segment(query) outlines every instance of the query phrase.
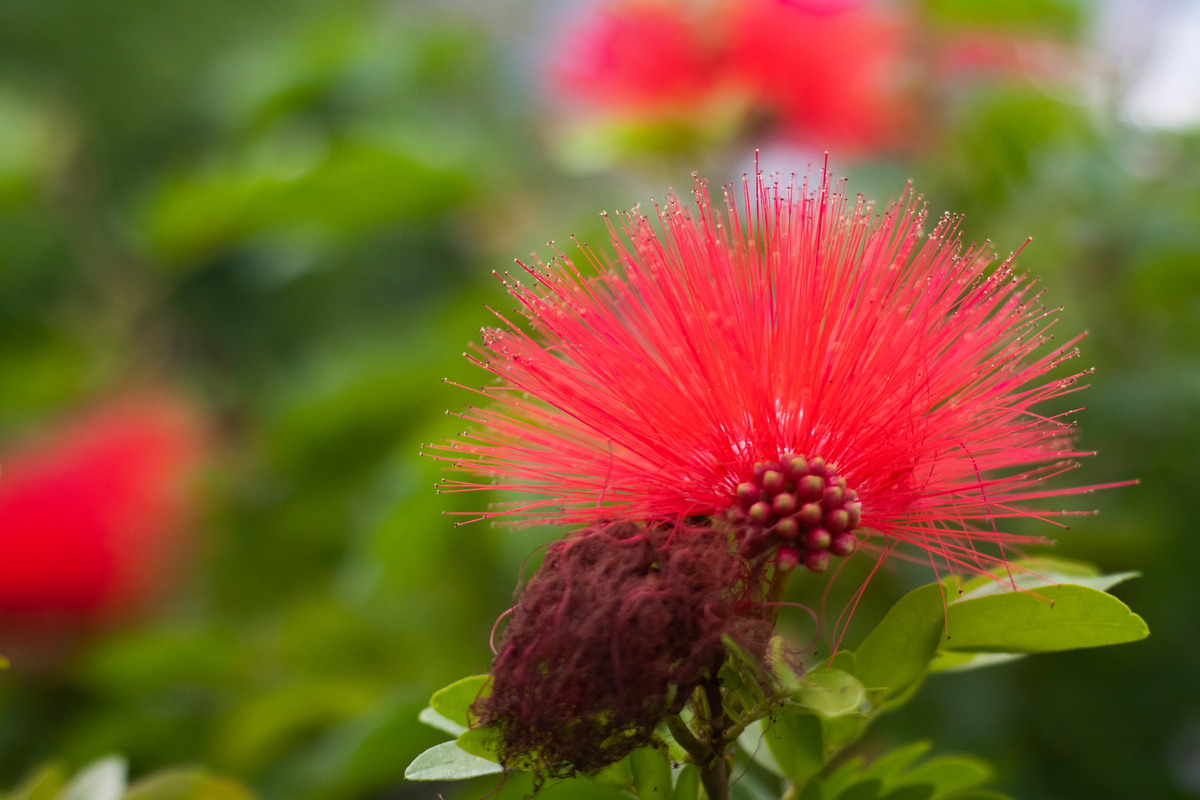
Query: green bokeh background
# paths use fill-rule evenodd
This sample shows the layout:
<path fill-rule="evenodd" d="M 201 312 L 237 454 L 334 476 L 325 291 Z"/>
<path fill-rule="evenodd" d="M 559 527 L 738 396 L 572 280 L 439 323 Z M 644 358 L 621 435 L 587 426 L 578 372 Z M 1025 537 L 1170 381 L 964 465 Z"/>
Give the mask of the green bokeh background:
<path fill-rule="evenodd" d="M 419 445 L 453 435 L 456 421 L 442 413 L 470 401 L 442 378 L 474 384 L 482 378 L 459 354 L 505 297 L 491 273 L 552 239 L 604 241 L 597 210 L 626 208 L 671 184 L 687 188 L 691 169 L 749 165 L 750 154 L 673 153 L 582 175 L 557 166 L 535 54 L 550 47 L 556 4 L 185 0 L 0 0 L 0 435 L 11 441 L 132 380 L 171 381 L 205 404 L 221 440 L 203 480 L 197 552 L 173 593 L 142 619 L 92 636 L 57 670 L 0 673 L 0 776 L 6 786 L 50 758 L 75 767 L 110 751 L 128 755 L 135 775 L 178 763 L 200 763 L 248 782 L 268 800 L 483 797 L 492 786 L 404 784 L 401 773 L 414 756 L 443 737 L 415 720 L 432 690 L 489 665 L 488 633 L 534 548 L 556 532 L 454 526 L 441 512 L 480 507 L 481 498 L 434 494 L 439 464 L 418 457 Z M 1044 280 L 1050 305 L 1065 304 L 1061 334 L 1088 329 L 1082 359 L 1097 368 L 1080 417 L 1083 448 L 1101 451 L 1076 476 L 1084 483 L 1140 478 L 1140 486 L 1092 495 L 1081 506 L 1101 509 L 1059 537 L 1059 553 L 1145 576 L 1116 590 L 1151 626 L 1152 638 L 1136 645 L 1032 658 L 1004 667 L 938 678 L 866 740 L 866 754 L 925 737 L 940 751 L 973 751 L 999 766 L 999 788 L 1025 799 L 1199 797 L 1200 548 L 1192 549 L 1200 453 L 1200 132 L 1147 132 L 1122 121 L 1114 103 L 1075 105 L 1020 81 L 981 81 L 937 99 L 934 143 L 909 155 L 833 161 L 855 190 L 887 200 L 911 177 L 934 211 L 966 211 L 965 235 L 1009 252 L 1033 236 L 1019 263 Z M 916 10 L 930 27 L 965 25 L 1083 40 L 1097 8 L 1052 0 L 1016 3 L 928 0 Z M 875 581 L 848 634 L 861 635 L 903 591 L 929 574 L 899 564 Z M 575 782 L 550 790 L 559 797 L 596 796 L 600 790 Z M 814 579 L 793 598 L 818 604 L 823 586 Z M 516 798 L 528 788 L 515 778 L 501 793 Z M 852 575 L 833 591 L 832 604 L 854 587 Z"/>

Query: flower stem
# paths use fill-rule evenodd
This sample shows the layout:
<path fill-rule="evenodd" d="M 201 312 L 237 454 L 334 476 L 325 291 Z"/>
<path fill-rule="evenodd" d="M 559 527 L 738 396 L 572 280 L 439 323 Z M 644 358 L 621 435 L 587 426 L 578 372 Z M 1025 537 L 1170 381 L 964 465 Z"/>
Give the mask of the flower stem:
<path fill-rule="evenodd" d="M 773 624 L 777 621 L 781 608 L 780 603 L 784 597 L 791 571 L 780 569 L 776 567 L 773 572 L 763 606 L 767 609 L 767 619 Z"/>
<path fill-rule="evenodd" d="M 709 729 L 708 733 L 709 757 L 707 763 L 699 763 L 700 777 L 709 800 L 729 800 L 729 783 L 728 764 L 725 753 L 726 743 L 726 716 L 724 712 L 719 679 L 715 676 L 706 680 L 703 685 L 709 712 L 708 717 Z"/>

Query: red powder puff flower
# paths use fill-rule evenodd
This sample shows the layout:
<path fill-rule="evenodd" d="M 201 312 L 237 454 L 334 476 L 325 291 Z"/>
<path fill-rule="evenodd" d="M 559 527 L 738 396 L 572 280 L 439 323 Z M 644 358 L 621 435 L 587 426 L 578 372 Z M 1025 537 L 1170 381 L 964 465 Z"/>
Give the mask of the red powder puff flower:
<path fill-rule="evenodd" d="M 998 264 L 981 248 L 961 249 L 954 218 L 944 217 L 924 236 L 925 213 L 910 195 L 878 217 L 861 198 L 851 206 L 826 173 L 819 185 L 745 186 L 745 211 L 728 194 L 724 214 L 713 208 L 701 182 L 692 213 L 674 195 L 657 211 L 661 232 L 636 211 L 610 226 L 620 265 L 607 268 L 585 247 L 589 270 L 561 254 L 549 264 L 525 267 L 531 283 L 506 282 L 530 330 L 502 316 L 471 358 L 499 380 L 479 392 L 490 402 L 463 415 L 474 426 L 459 440 L 432 448 L 454 468 L 487 480 L 446 480 L 442 491 L 507 490 L 533 497 L 481 515 L 577 524 L 621 520 L 670 525 L 700 520 L 731 521 L 746 557 L 776 548 L 781 566 L 803 563 L 818 571 L 864 542 L 886 553 L 897 543 L 911 544 L 952 569 L 989 570 L 1004 559 L 1004 545 L 1042 540 L 1003 533 L 1001 520 L 1050 515 L 1030 509 L 1029 502 L 1081 491 L 1046 484 L 1073 466 L 1072 426 L 1060 416 L 1038 411 L 1040 404 L 1073 392 L 1078 376 L 1050 378 L 1051 371 L 1076 354 L 1075 341 L 1049 346 L 1054 313 L 1040 305 L 1032 282 L 1015 272 L 1012 257 Z"/>
<path fill-rule="evenodd" d="M 128 399 L 98 407 L 37 439 L 0 455 L 0 615 L 9 622 L 47 620 L 90 621 L 129 611 L 143 605 L 170 575 L 169 566 L 181 543 L 187 478 L 194 472 L 203 449 L 199 422 L 185 403 L 164 393 Z"/>

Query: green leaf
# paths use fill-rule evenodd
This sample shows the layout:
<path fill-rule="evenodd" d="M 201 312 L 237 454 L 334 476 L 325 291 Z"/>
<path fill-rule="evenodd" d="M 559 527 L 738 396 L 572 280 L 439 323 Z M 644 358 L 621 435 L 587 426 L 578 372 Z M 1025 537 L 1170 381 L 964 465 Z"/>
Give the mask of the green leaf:
<path fill-rule="evenodd" d="M 848 714 L 840 717 L 818 717 L 821 727 L 824 746 L 824 753 L 827 759 L 839 750 L 855 741 L 863 735 L 870 723 L 872 717 L 856 714 Z"/>
<path fill-rule="evenodd" d="M 467 727 L 459 724 L 437 712 L 432 706 L 428 706 L 422 710 L 418 716 L 418 720 L 423 723 L 456 737 L 457 737 L 467 730 Z"/>
<path fill-rule="evenodd" d="M 857 677 L 855 655 L 853 651 L 847 650 L 837 651 L 830 661 L 829 667 L 841 670 Z"/>
<path fill-rule="evenodd" d="M 873 779 L 888 780 L 896 776 L 910 765 L 923 757 L 928 753 L 932 746 L 929 742 L 921 741 L 897 749 L 880 757 L 870 764 L 862 773 L 862 779 Z"/>
<path fill-rule="evenodd" d="M 642 747 L 630 753 L 629 758 L 634 788 L 640 800 L 670 800 L 672 793 L 672 776 L 670 763 L 663 753 L 652 747 Z"/>
<path fill-rule="evenodd" d="M 730 800 L 779 800 L 778 791 L 768 787 L 755 773 L 742 771 L 737 774 L 737 778 L 730 786 Z"/>
<path fill-rule="evenodd" d="M 983 576 L 974 579 L 963 586 L 963 594 L 953 602 L 962 602 L 984 596 L 1007 593 L 1015 590 L 1036 589 L 1043 586 L 1064 585 L 1078 585 L 1105 591 L 1123 582 L 1141 575 L 1135 571 L 1105 574 L 1093 573 L 1083 573 L 1083 563 L 1049 559 L 1028 559 L 1013 563 L 1009 571 L 998 569 L 993 571 L 995 578 Z"/>
<path fill-rule="evenodd" d="M 504 769 L 498 764 L 467 752 L 460 748 L 456 742 L 444 742 L 429 749 L 418 756 L 407 768 L 404 775 L 406 779 L 416 781 L 462 780 L 481 776 L 501 773 Z"/>
<path fill-rule="evenodd" d="M 856 782 L 835 796 L 836 800 L 876 800 L 879 796 L 882 789 L 882 782 L 878 780 L 868 780 Z"/>
<path fill-rule="evenodd" d="M 57 800 L 120 800 L 126 789 L 127 761 L 119 756 L 108 756 L 93 762 L 77 774 L 58 796 Z"/>
<path fill-rule="evenodd" d="M 66 775 L 63 769 L 57 765 L 51 764 L 40 768 L 26 779 L 21 785 L 5 796 L 5 800 L 52 800 L 56 797 L 66 781 Z"/>
<path fill-rule="evenodd" d="M 787 714 L 763 723 L 764 738 L 770 751 L 783 773 L 797 785 L 802 785 L 820 770 L 824 763 L 821 721 L 811 714 Z"/>
<path fill-rule="evenodd" d="M 430 706 L 438 713 L 447 719 L 464 727 L 469 727 L 471 723 L 469 709 L 476 700 L 489 694 L 489 675 L 478 675 L 461 679 L 434 693 L 430 700 Z"/>
<path fill-rule="evenodd" d="M 200 789 L 209 777 L 205 770 L 196 768 L 184 768 L 167 770 L 154 774 L 133 784 L 125 794 L 122 800 L 190 800 Z"/>
<path fill-rule="evenodd" d="M 181 768 L 161 771 L 145 778 L 132 785 L 124 796 L 122 800 L 254 800 L 254 795 L 245 787 L 235 782 L 213 776 L 206 770 L 198 768 Z"/>
<path fill-rule="evenodd" d="M 496 745 L 496 730 L 489 728 L 481 728 L 479 729 L 468 729 L 461 734 L 456 741 L 459 748 L 466 752 L 494 763 L 499 763 Z"/>
<path fill-rule="evenodd" d="M 748 724 L 737 739 L 739 749 L 746 754 L 755 762 L 771 773 L 781 777 L 789 777 L 777 760 L 766 740 L 765 725 L 766 720 L 758 719 Z"/>
<path fill-rule="evenodd" d="M 1035 592 L 1016 592 L 987 596 L 952 604 L 948 613 L 950 636 L 941 649 L 956 651 L 1018 653 L 1049 652 L 1130 642 L 1144 638 L 1150 632 L 1143 620 L 1118 599 L 1101 591 L 1077 585 L 1047 586 Z"/>
<path fill-rule="evenodd" d="M 634 793 L 634 785 L 629 755 L 620 760 L 603 768 L 593 776 L 589 776 L 592 781 L 601 786 L 618 790 L 622 792 Z"/>
<path fill-rule="evenodd" d="M 1028 654 L 1014 653 L 973 653 L 953 651 L 939 651 L 930 663 L 929 672 L 933 673 L 942 672 L 963 672 L 985 667 L 1001 665 L 1024 658 Z"/>
<path fill-rule="evenodd" d="M 816 797 L 830 798 L 835 797 L 856 780 L 862 767 L 863 761 L 861 757 L 854 757 L 847 760 L 831 774 L 820 783 L 820 791 L 816 793 Z"/>
<path fill-rule="evenodd" d="M 976 758 L 965 756 L 944 756 L 929 760 L 902 776 L 900 783 L 907 784 L 929 784 L 935 788 L 931 798 L 935 800 L 953 795 L 957 798 L 959 792 L 978 787 L 994 778 L 992 768 L 985 762 Z"/>
<path fill-rule="evenodd" d="M 685 764 L 677 774 L 673 796 L 673 800 L 699 800 L 700 792 L 700 775 L 698 767 L 692 764 Z"/>
<path fill-rule="evenodd" d="M 904 785 L 887 792 L 880 800 L 932 800 L 934 791 L 934 787 L 928 784 L 917 784 L 915 785 Z"/>
<path fill-rule="evenodd" d="M 868 689 L 887 689 L 887 696 L 892 696 L 922 676 L 938 645 L 944 624 L 943 586 L 939 583 L 933 583 L 911 591 L 895 604 L 855 652 L 855 676 Z"/>
<path fill-rule="evenodd" d="M 792 695 L 796 701 L 826 717 L 836 717 L 860 712 L 865 695 L 864 687 L 854 676 L 841 670 L 818 666 L 801 677 L 799 689 Z"/>

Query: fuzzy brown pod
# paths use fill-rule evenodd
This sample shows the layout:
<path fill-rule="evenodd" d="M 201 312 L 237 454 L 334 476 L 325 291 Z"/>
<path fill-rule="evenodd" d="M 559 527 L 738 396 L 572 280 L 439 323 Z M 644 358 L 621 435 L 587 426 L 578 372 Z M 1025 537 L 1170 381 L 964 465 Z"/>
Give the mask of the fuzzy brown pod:
<path fill-rule="evenodd" d="M 474 705 L 479 724 L 496 730 L 501 764 L 532 768 L 538 781 L 596 772 L 639 747 L 654 744 L 654 729 L 666 714 L 678 712 L 706 676 L 715 676 L 726 655 L 722 637 L 728 636 L 746 651 L 762 659 L 774 625 L 762 616 L 760 568 L 736 555 L 731 537 L 717 529 L 677 525 L 648 526 L 632 523 L 615 523 L 584 528 L 551 547 L 542 567 L 520 594 L 493 665 L 491 694 Z"/>

